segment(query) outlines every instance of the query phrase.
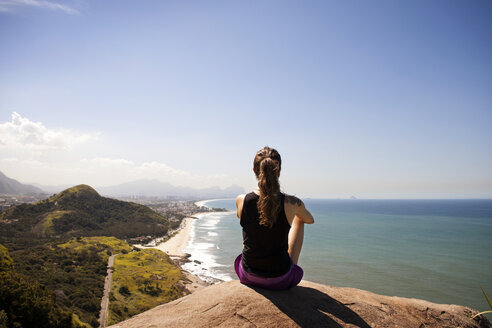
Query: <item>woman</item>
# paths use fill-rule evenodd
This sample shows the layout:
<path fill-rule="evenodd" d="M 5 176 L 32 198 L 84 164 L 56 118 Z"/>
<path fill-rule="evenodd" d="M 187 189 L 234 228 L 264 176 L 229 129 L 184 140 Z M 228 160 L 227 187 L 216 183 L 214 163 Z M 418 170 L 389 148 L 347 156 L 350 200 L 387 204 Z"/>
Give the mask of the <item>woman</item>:
<path fill-rule="evenodd" d="M 305 223 L 310 224 L 314 223 L 314 219 L 301 200 L 296 197 L 281 193 L 278 179 L 280 175 L 281 165 L 281 155 L 274 149 L 265 146 L 255 155 L 253 170 L 258 181 L 258 190 L 244 195 L 239 195 L 236 200 L 237 214 L 243 229 L 243 252 L 235 259 L 235 270 L 241 282 L 245 284 L 270 289 L 288 289 L 297 285 L 302 279 L 303 271 L 297 264 L 303 241 Z"/>

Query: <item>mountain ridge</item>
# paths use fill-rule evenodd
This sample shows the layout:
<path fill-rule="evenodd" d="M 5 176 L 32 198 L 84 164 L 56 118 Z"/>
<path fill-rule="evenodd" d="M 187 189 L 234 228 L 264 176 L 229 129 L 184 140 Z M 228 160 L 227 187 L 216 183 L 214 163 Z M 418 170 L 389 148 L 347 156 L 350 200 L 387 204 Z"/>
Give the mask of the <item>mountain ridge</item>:
<path fill-rule="evenodd" d="M 0 171 L 0 194 L 21 195 L 29 195 L 46 194 L 46 192 L 35 186 L 27 184 L 20 183 L 20 182 L 14 179 L 10 178 Z"/>
<path fill-rule="evenodd" d="M 178 186 L 173 185 L 167 182 L 163 182 L 156 179 L 142 179 L 111 186 L 94 187 L 103 195 L 114 196 L 145 196 L 150 197 L 154 196 L 159 197 L 166 197 L 170 196 L 177 197 L 184 197 L 200 199 L 221 198 L 226 198 L 235 197 L 239 194 L 244 193 L 244 188 L 234 184 L 226 188 L 221 188 L 217 186 L 204 188 L 198 188 Z"/>
<path fill-rule="evenodd" d="M 98 186 L 94 187 L 101 195 L 113 197 L 129 197 L 133 196 L 152 197 L 174 197 L 198 199 L 232 198 L 245 192 L 244 188 L 238 185 L 233 184 L 225 188 L 221 188 L 217 186 L 204 188 L 196 188 L 188 186 L 176 186 L 170 183 L 161 181 L 157 179 L 140 179 L 119 184 L 103 186 Z M 58 193 L 70 187 L 69 185 L 61 185 L 57 186 L 34 183 L 32 185 L 49 193 Z"/>

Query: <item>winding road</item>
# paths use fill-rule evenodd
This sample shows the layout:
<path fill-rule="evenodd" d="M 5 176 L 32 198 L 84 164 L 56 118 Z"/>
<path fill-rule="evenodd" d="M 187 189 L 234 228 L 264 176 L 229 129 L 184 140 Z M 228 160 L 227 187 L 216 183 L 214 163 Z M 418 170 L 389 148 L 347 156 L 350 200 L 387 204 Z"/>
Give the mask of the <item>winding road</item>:
<path fill-rule="evenodd" d="M 105 281 L 103 297 L 101 303 L 101 309 L 99 319 L 99 323 L 100 323 L 99 327 L 102 328 L 106 327 L 106 323 L 108 310 L 109 300 L 109 296 L 111 284 L 113 270 L 112 269 L 114 265 L 114 259 L 117 254 L 113 255 L 111 255 L 108 260 L 107 277 L 106 275 Z"/>

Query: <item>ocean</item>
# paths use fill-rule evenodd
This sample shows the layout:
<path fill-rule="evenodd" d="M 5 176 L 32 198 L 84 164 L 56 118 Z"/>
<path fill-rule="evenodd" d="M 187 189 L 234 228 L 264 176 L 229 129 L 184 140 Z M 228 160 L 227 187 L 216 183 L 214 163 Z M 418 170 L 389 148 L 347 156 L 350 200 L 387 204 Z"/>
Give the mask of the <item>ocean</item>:
<path fill-rule="evenodd" d="M 316 220 L 315 225 L 306 225 L 304 241 L 299 264 L 305 270 L 303 279 L 327 285 L 358 288 L 385 295 L 424 299 L 436 303 L 465 305 L 478 310 L 489 310 L 482 293 L 481 286 L 492 298 L 492 200 L 338 200 L 306 199 L 305 204 Z M 242 244 L 241 227 L 235 213 L 234 199 L 205 201 L 201 203 L 206 206 L 231 210 L 227 212 L 201 214 L 198 219 L 192 221 L 189 244 L 184 251 L 191 254 L 190 262 L 183 267 L 209 281 L 237 279 L 233 266 L 234 259 L 241 252 Z"/>

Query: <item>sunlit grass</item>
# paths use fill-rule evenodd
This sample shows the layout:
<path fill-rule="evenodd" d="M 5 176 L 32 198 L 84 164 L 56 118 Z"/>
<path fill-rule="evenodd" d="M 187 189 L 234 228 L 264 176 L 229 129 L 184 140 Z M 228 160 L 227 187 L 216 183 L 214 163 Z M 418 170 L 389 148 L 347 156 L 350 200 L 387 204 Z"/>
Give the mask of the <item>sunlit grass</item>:
<path fill-rule="evenodd" d="M 59 219 L 60 218 L 65 214 L 71 213 L 71 211 L 65 211 L 62 210 L 58 211 L 54 211 L 47 214 L 45 216 L 40 223 L 41 226 L 40 233 L 43 237 L 53 234 L 54 234 L 53 224 L 53 220 Z"/>
<path fill-rule="evenodd" d="M 119 255 L 115 257 L 114 270 L 111 287 L 108 320 L 107 324 L 110 325 L 126 319 L 132 316 L 150 309 L 160 304 L 166 303 L 176 299 L 184 295 L 184 290 L 180 281 L 184 278 L 179 267 L 177 267 L 165 253 L 159 250 L 153 249 L 145 249 L 143 250 Z"/>
<path fill-rule="evenodd" d="M 87 250 L 92 246 L 96 246 L 101 245 L 105 246 L 106 250 L 99 253 L 102 259 L 107 261 L 109 255 L 107 252 L 108 249 L 112 254 L 126 253 L 131 252 L 132 248 L 129 244 L 124 241 L 114 237 L 98 236 L 93 237 L 86 237 L 74 238 L 67 242 L 56 246 L 63 248 L 68 248 L 78 252 L 85 250 Z"/>
<path fill-rule="evenodd" d="M 87 328 L 92 328 L 92 326 L 86 323 L 82 322 L 77 314 L 73 313 L 72 316 L 72 324 L 74 327 Z"/>

